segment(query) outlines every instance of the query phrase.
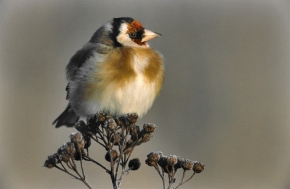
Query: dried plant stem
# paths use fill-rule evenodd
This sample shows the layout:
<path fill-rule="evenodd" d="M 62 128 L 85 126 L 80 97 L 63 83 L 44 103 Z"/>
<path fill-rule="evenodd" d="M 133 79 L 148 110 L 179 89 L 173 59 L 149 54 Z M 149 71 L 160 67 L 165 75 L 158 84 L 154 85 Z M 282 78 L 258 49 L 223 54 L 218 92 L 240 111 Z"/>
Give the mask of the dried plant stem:
<path fill-rule="evenodd" d="M 111 170 L 112 170 L 110 173 L 112 183 L 113 187 L 113 189 L 119 189 L 119 183 L 117 183 L 117 180 L 114 174 L 114 167 L 113 165 Z"/>
<path fill-rule="evenodd" d="M 172 184 L 173 184 L 173 183 L 170 177 L 170 174 L 168 172 L 168 178 L 169 182 L 168 180 L 169 184 L 167 189 L 170 189 Z"/>
<path fill-rule="evenodd" d="M 183 172 L 182 178 L 180 182 L 176 187 L 177 188 L 183 184 L 183 181 L 185 177 L 186 171 L 185 169 Z"/>
<path fill-rule="evenodd" d="M 171 168 L 172 171 L 169 171 L 168 166 L 166 166 L 166 170 L 168 174 L 168 178 L 169 182 L 168 189 L 170 189 L 172 185 L 173 184 L 175 179 L 174 180 L 175 173 L 174 169 L 174 165 L 172 165 Z"/>
<path fill-rule="evenodd" d="M 191 179 L 192 179 L 195 174 L 195 172 L 193 172 L 193 173 L 190 178 L 189 178 L 185 181 L 183 182 L 181 181 L 178 186 L 175 187 L 175 189 L 176 189 L 183 184 L 187 182 Z M 185 172 L 184 170 L 184 174 L 185 176 Z"/>
<path fill-rule="evenodd" d="M 110 173 L 110 170 L 105 167 L 101 164 L 96 161 L 88 156 L 84 155 L 85 159 L 86 158 L 90 161 L 96 164 L 102 168 L 108 173 Z"/>
<path fill-rule="evenodd" d="M 78 173 L 79 172 L 75 171 L 79 176 L 79 178 L 76 176 L 67 171 L 65 168 L 63 169 L 56 165 L 55 166 L 56 168 L 68 174 L 74 178 L 83 182 L 89 189 L 93 189 L 91 185 L 86 181 L 85 177 L 81 177 Z M 64 168 L 63 164 L 62 165 Z M 73 170 L 75 170 L 74 168 Z"/>
<path fill-rule="evenodd" d="M 165 183 L 164 176 L 164 172 L 162 175 L 159 168 L 157 164 L 155 167 L 154 165 L 154 167 L 158 173 L 162 180 L 163 185 L 163 189 L 165 189 Z"/>
<path fill-rule="evenodd" d="M 80 164 L 83 177 L 84 179 L 85 177 L 83 166 L 82 159 L 82 154 L 83 154 L 79 147 L 78 143 L 76 141 L 75 144 L 76 148 L 79 153 L 80 157 Z M 72 160 L 73 161 L 75 168 L 76 166 L 76 165 L 73 159 Z"/>
<path fill-rule="evenodd" d="M 122 180 L 125 175 L 125 173 L 129 173 L 130 169 L 130 168 L 124 171 L 123 169 L 119 179 L 116 181 L 118 187 L 120 187 L 121 183 Z"/>
<path fill-rule="evenodd" d="M 120 159 L 116 160 L 118 161 L 117 164 L 115 177 L 117 178 L 119 167 L 120 163 Z"/>
<path fill-rule="evenodd" d="M 98 141 L 98 139 L 93 138 L 95 137 L 90 136 L 91 140 L 92 139 L 103 147 L 106 148 L 106 146 Z M 96 135 L 96 137 L 97 137 L 97 136 Z"/>
<path fill-rule="evenodd" d="M 109 172 L 111 179 L 112 184 L 114 189 L 118 189 L 119 188 L 117 184 L 115 170 L 115 162 L 114 164 L 113 159 L 111 156 L 110 168 L 111 166 L 111 171 L 109 171 Z M 111 150 L 109 152 L 111 155 Z"/>
<path fill-rule="evenodd" d="M 111 175 L 112 186 L 113 184 L 113 189 L 119 189 L 118 184 L 117 186 L 116 180 L 113 174 L 111 173 L 110 177 Z"/>
<path fill-rule="evenodd" d="M 69 172 L 65 169 L 63 169 L 56 165 L 55 167 L 60 170 L 68 174 L 74 178 L 78 180 L 81 180 L 79 178 Z"/>

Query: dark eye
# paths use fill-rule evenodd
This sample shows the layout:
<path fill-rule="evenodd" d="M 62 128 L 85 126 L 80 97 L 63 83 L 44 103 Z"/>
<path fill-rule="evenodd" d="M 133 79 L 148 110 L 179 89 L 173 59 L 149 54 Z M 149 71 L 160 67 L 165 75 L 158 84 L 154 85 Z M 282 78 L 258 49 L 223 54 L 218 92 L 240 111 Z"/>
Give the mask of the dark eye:
<path fill-rule="evenodd" d="M 137 37 L 137 33 L 135 32 L 131 32 L 133 33 L 129 33 L 129 37 L 132 38 L 136 38 Z"/>

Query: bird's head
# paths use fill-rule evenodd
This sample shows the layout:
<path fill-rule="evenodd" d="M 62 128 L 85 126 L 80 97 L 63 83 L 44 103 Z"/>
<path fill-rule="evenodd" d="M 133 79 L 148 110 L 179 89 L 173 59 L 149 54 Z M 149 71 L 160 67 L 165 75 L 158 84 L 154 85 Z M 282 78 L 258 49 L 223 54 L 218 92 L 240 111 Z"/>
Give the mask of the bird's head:
<path fill-rule="evenodd" d="M 145 29 L 140 22 L 132 18 L 128 17 L 121 17 L 119 18 L 115 18 L 109 22 L 103 25 L 94 35 L 91 40 L 91 42 L 94 42 L 107 41 L 103 39 L 106 39 L 112 41 L 112 45 L 116 47 L 123 47 L 121 46 L 130 47 L 149 47 L 147 43 L 146 42 L 154 38 L 161 36 L 161 34 Z"/>
<path fill-rule="evenodd" d="M 117 30 L 116 36 L 116 40 L 123 46 L 144 46 L 144 47 L 148 46 L 146 42 L 154 38 L 161 36 L 161 35 L 155 32 L 153 32 L 144 28 L 140 22 L 134 19 L 126 17 L 122 17 L 124 18 L 114 18 L 112 23 L 114 27 L 115 25 Z"/>

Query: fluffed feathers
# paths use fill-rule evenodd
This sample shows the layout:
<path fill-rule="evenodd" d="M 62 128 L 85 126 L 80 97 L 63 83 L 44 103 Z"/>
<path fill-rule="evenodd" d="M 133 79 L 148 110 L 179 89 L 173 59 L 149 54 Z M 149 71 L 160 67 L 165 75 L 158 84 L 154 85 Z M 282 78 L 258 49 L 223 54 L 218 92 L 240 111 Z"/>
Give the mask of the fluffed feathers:
<path fill-rule="evenodd" d="M 156 97 L 159 93 L 163 82 L 164 70 L 162 56 L 151 48 L 146 42 L 151 39 L 160 36 L 160 34 L 144 29 L 140 22 L 128 17 L 116 18 L 105 24 L 95 32 L 89 42 L 72 57 L 66 68 L 68 84 L 67 88 L 67 98 L 70 103 L 66 109 L 53 123 L 58 127 L 62 125 L 71 126 L 81 117 L 90 117 L 100 111 L 106 111 L 115 114 L 137 113 L 141 116 L 144 115 L 151 106 Z"/>

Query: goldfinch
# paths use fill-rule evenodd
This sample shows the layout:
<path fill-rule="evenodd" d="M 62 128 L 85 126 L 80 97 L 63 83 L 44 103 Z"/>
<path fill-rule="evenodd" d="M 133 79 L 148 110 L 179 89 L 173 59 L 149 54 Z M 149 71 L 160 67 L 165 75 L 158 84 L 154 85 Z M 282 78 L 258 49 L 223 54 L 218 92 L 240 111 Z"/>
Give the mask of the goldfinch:
<path fill-rule="evenodd" d="M 112 115 L 118 115 L 130 113 L 136 113 L 141 117 L 150 109 L 163 84 L 164 68 L 162 55 L 151 48 L 146 42 L 161 35 L 155 32 L 145 29 L 139 21 L 129 17 L 123 17 L 119 18 L 115 18 L 105 24 L 97 30 L 86 44 L 72 56 L 66 68 L 66 73 L 68 84 L 66 88 L 69 104 L 62 114 L 52 123 L 59 127 L 63 125 L 71 127 L 78 121 L 80 117 L 89 118 L 101 111 L 108 112 Z"/>

